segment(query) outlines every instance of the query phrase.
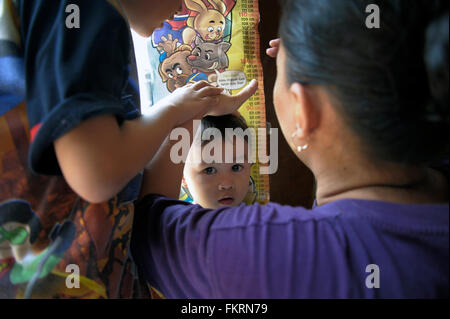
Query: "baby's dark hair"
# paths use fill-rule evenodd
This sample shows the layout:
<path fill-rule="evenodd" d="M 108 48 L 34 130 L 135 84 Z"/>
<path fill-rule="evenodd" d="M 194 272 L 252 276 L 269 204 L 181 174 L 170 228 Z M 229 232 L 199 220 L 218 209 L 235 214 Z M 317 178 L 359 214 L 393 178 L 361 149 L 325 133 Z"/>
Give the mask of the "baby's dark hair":
<path fill-rule="evenodd" d="M 430 0 L 370 0 L 348 1 L 326 0 L 284 0 L 279 36 L 286 51 L 286 69 L 289 83 L 297 82 L 306 85 L 325 85 L 337 102 L 336 108 L 350 127 L 362 141 L 369 155 L 384 161 L 411 164 L 424 164 L 448 157 L 448 126 L 449 122 L 448 97 L 449 82 L 448 45 L 449 40 L 448 1 Z M 366 13 L 366 9 L 371 3 L 380 7 L 380 29 L 366 27 L 366 20 L 370 13 Z"/>
<path fill-rule="evenodd" d="M 208 129 L 214 128 L 219 130 L 224 139 L 226 135 L 226 129 L 240 129 L 244 132 L 248 129 L 248 125 L 247 125 L 245 120 L 242 116 L 238 116 L 231 114 L 227 115 L 221 116 L 207 116 L 202 119 L 201 124 L 201 131 L 202 137 L 201 144 L 204 145 L 210 141 L 203 138 L 203 133 Z M 249 143 L 248 136 L 243 133 L 243 138 Z"/>

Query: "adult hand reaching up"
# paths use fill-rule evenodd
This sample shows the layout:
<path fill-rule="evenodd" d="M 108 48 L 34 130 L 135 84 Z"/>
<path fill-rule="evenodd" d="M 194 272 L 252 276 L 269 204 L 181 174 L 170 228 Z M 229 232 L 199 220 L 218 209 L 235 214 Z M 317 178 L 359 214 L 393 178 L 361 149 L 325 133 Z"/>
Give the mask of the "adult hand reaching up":
<path fill-rule="evenodd" d="M 279 50 L 280 43 L 280 39 L 278 38 L 279 39 L 274 39 L 269 42 L 270 48 L 266 49 L 266 54 L 271 57 L 274 58 L 276 58 Z"/>

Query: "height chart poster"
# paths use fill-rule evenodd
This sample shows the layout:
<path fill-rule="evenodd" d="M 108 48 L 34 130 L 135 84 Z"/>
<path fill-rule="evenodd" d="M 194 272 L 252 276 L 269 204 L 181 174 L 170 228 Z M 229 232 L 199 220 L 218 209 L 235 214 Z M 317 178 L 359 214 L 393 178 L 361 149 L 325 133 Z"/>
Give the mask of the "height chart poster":
<path fill-rule="evenodd" d="M 142 111 L 144 114 L 160 99 L 184 85 L 204 80 L 216 86 L 223 87 L 227 94 L 235 95 L 253 79 L 258 79 L 260 89 L 239 110 L 250 128 L 256 133 L 257 143 L 252 147 L 255 154 L 267 154 L 267 141 L 263 73 L 260 58 L 260 39 L 258 30 L 259 18 L 258 0 L 182 0 L 182 9 L 172 20 L 168 20 L 147 39 L 143 39 L 134 34 L 141 86 Z M 252 167 L 252 171 L 248 195 L 244 201 L 248 204 L 257 202 L 263 204 L 269 202 L 269 178 L 267 174 L 261 174 L 262 156 L 256 156 L 256 162 Z M 188 200 L 188 195 L 180 197 Z"/>

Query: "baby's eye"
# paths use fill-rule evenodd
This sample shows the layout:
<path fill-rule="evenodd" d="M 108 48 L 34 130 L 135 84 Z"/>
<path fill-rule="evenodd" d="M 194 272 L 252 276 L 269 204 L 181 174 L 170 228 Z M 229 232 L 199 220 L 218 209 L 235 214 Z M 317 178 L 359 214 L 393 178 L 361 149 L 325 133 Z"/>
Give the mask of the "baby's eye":
<path fill-rule="evenodd" d="M 211 58 L 210 54 L 209 53 L 205 55 L 205 59 L 208 60 L 212 59 Z"/>
<path fill-rule="evenodd" d="M 168 77 L 172 79 L 174 77 L 173 74 L 169 73 L 168 74 L 167 73 Z"/>
<path fill-rule="evenodd" d="M 176 72 L 179 74 L 183 74 L 183 72 L 182 68 L 178 67 L 177 66 Z"/>
<path fill-rule="evenodd" d="M 237 164 L 232 166 L 232 171 L 234 172 L 238 172 L 242 170 L 243 170 L 244 166 L 243 168 L 243 165 Z"/>
<path fill-rule="evenodd" d="M 205 169 L 204 168 L 203 172 L 208 175 L 211 175 L 216 173 L 217 172 L 216 168 L 213 167 L 209 167 Z"/>
<path fill-rule="evenodd" d="M 219 26 L 217 29 L 217 33 L 218 31 L 219 33 L 222 31 L 222 27 Z"/>
<path fill-rule="evenodd" d="M 210 28 L 209 26 L 207 30 L 209 31 L 207 32 L 213 32 L 214 30 L 214 28 L 210 26 Z"/>

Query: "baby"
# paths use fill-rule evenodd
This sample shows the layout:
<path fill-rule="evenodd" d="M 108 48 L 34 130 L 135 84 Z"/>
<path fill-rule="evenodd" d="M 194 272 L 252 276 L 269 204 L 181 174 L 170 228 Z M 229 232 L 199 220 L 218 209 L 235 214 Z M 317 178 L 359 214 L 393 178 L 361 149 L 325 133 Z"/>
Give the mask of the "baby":
<path fill-rule="evenodd" d="M 226 206 L 239 206 L 244 200 L 251 189 L 251 179 L 250 174 L 252 164 L 249 159 L 249 136 L 246 131 L 248 127 L 243 118 L 233 115 L 227 115 L 218 117 L 210 116 L 204 117 L 201 122 L 201 126 L 192 145 L 188 155 L 184 169 L 183 183 L 183 190 L 193 202 L 205 208 L 214 209 Z M 234 131 L 234 136 L 228 132 L 227 128 Z M 219 138 L 222 140 L 217 144 Z M 214 152 L 207 151 L 213 149 Z"/>

